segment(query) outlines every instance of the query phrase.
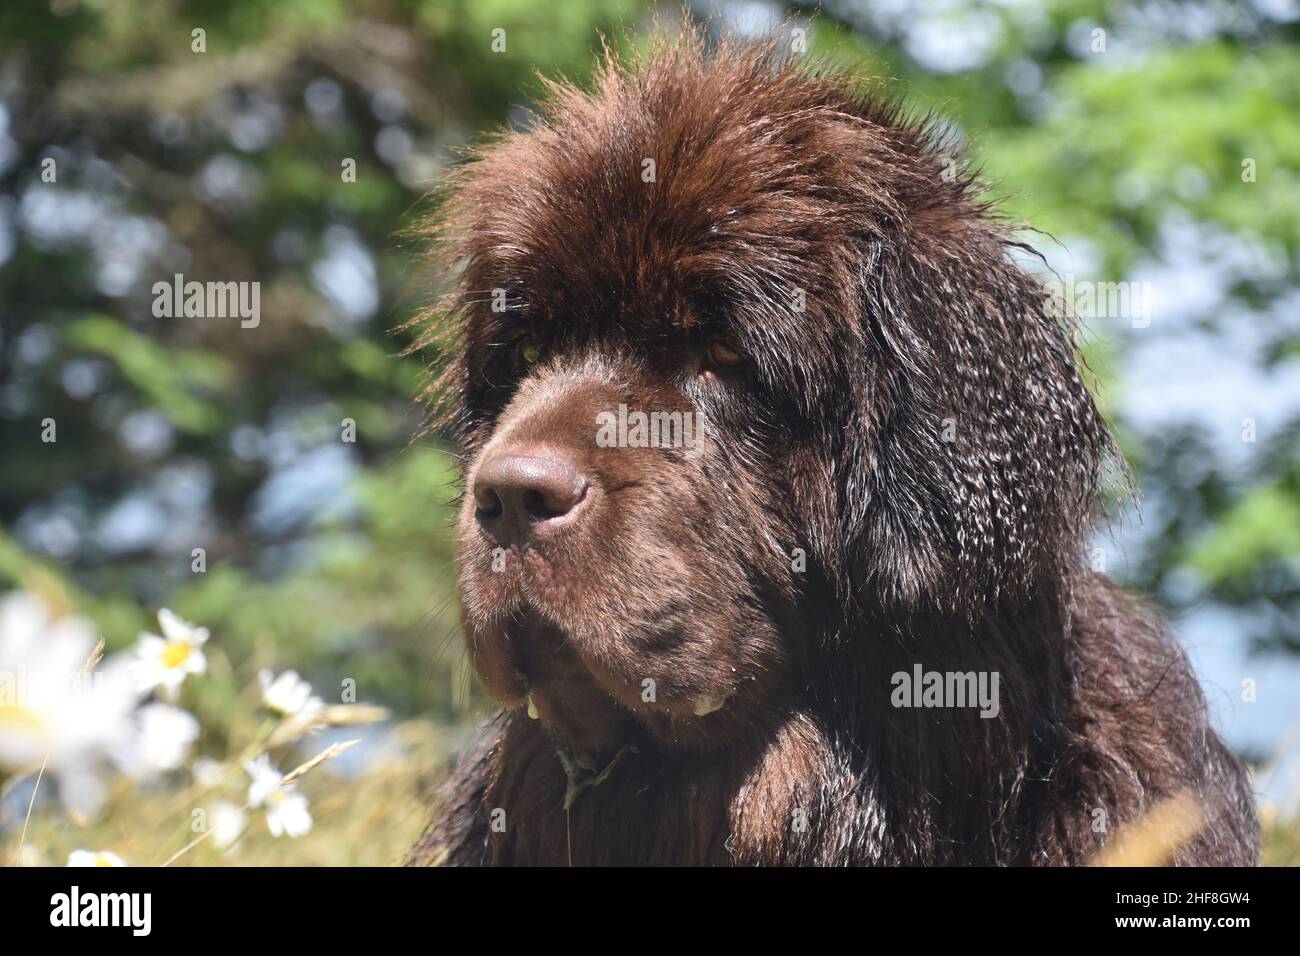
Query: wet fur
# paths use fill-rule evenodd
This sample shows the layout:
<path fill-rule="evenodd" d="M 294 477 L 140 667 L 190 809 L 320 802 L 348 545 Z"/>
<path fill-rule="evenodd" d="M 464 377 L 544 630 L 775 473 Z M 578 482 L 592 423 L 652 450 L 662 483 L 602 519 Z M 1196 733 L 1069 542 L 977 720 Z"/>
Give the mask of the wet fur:
<path fill-rule="evenodd" d="M 1176 863 L 1252 865 L 1259 841 L 1247 773 L 1210 729 L 1201 692 L 1182 651 L 1157 621 L 1081 560 L 1103 478 L 1123 468 L 1074 358 L 1071 326 L 1011 254 L 1015 241 L 934 131 L 848 79 L 784 65 L 770 46 L 715 49 L 687 34 L 628 64 L 606 55 L 590 91 L 554 83 L 533 129 L 500 135 L 454 174 L 435 230 L 451 290 L 424 342 L 441 342 L 452 358 L 429 393 L 464 451 L 466 481 L 492 442 L 545 442 L 579 450 L 601 493 L 590 527 L 552 548 L 511 554 L 513 576 L 486 573 L 490 553 L 465 506 L 460 563 L 462 607 L 476 669 L 506 707 L 489 720 L 435 798 L 434 817 L 411 862 L 462 864 L 1079 864 L 1162 797 L 1187 789 L 1199 796 L 1208 821 Z M 713 439 L 704 455 L 591 448 L 592 413 L 625 402 L 706 412 Z M 987 721 L 974 710 L 893 708 L 889 675 L 920 663 L 928 670 L 1000 672 L 1002 713 Z M 709 334 L 724 333 L 750 357 L 750 368 L 735 380 L 692 374 L 691 357 Z M 543 361 L 520 370 L 511 345 L 522 328 L 546 345 Z M 690 705 L 713 694 L 727 706 L 698 718 Z M 530 687 L 546 702 L 540 721 L 524 714 Z M 656 702 L 637 696 L 646 674 L 659 681 Z M 491 290 L 506 290 L 507 312 L 491 311 Z M 656 182 L 642 181 L 643 159 L 656 160 Z M 796 548 L 806 553 L 806 571 L 791 571 Z M 504 810 L 502 833 L 490 828 L 492 810 Z"/>

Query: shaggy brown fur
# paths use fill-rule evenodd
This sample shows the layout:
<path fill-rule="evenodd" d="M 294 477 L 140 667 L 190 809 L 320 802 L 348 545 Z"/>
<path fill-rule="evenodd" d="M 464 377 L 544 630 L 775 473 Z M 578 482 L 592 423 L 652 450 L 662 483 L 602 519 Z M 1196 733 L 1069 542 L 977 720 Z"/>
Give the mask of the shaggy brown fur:
<path fill-rule="evenodd" d="M 785 66 L 768 46 L 713 50 L 687 35 L 628 65 L 607 56 L 591 92 L 554 84 L 534 128 L 501 136 L 455 174 L 440 235 L 455 294 L 431 337 L 450 333 L 456 356 L 434 391 L 448 400 L 466 460 L 459 566 L 463 617 L 476 670 L 503 704 L 441 790 L 430 829 L 412 854 L 413 863 L 1077 864 L 1161 797 L 1187 788 L 1200 796 L 1208 821 L 1178 863 L 1253 864 L 1258 836 L 1246 772 L 1210 729 L 1199 687 L 1176 642 L 1080 559 L 1104 471 L 1119 459 L 1075 363 L 1069 325 L 1051 310 L 1041 284 L 1008 255 L 1013 242 L 925 123 L 910 120 L 846 80 Z M 924 670 L 1000 674 L 1000 713 L 990 720 L 971 707 L 896 708 L 892 674 Z M 606 447 L 597 441 L 597 415 L 627 409 L 703 414 L 707 439 L 700 448 Z M 522 497 L 501 517 L 511 480 Z"/>

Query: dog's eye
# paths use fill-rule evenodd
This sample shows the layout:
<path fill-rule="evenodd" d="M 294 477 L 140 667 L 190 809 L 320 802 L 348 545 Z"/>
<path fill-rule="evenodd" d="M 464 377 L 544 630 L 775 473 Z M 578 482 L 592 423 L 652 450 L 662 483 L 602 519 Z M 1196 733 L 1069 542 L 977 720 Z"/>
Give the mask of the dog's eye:
<path fill-rule="evenodd" d="M 516 355 L 519 363 L 523 365 L 531 365 L 536 363 L 541 357 L 541 350 L 536 344 L 527 339 L 521 339 L 516 346 Z"/>
<path fill-rule="evenodd" d="M 724 369 L 736 369 L 745 363 L 745 356 L 723 339 L 711 339 L 707 345 L 707 356 L 709 364 L 714 367 Z"/>

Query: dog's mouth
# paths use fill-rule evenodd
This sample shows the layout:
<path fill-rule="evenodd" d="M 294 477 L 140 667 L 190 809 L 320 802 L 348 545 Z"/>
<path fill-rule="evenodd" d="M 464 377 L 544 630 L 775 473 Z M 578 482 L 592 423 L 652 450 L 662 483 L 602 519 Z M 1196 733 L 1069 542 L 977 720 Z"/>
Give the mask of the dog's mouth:
<path fill-rule="evenodd" d="M 561 759 L 583 770 L 598 773 L 624 750 L 711 750 L 725 744 L 746 722 L 734 720 L 733 711 L 742 692 L 740 685 L 721 682 L 683 692 L 655 680 L 632 675 L 664 672 L 647 661 L 636 663 L 633 645 L 670 639 L 661 634 L 609 635 L 604 653 L 593 656 L 582 653 L 576 640 L 532 604 L 523 604 L 502 627 L 477 632 L 475 666 L 490 688 L 508 708 L 537 721 L 553 742 Z"/>
<path fill-rule="evenodd" d="M 560 629 L 532 609 L 526 609 L 514 617 L 506 629 L 506 640 L 514 650 L 514 664 L 523 680 L 526 691 L 524 706 L 529 717 L 540 721 L 559 749 L 580 768 L 589 771 L 599 771 L 622 749 L 639 738 L 637 721 L 599 682 Z"/>

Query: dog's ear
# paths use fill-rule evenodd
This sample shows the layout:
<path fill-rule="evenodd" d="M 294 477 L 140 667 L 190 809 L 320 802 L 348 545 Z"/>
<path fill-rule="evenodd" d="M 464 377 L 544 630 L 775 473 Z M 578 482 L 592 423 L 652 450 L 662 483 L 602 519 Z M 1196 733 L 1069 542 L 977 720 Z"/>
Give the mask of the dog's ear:
<path fill-rule="evenodd" d="M 848 464 L 858 475 L 849 477 L 846 505 L 857 562 L 853 583 L 891 606 L 918 606 L 967 613 L 1007 592 L 1023 592 L 1061 568 L 1060 561 L 1077 561 L 1104 468 L 1115 453 L 1108 431 L 1084 382 L 1073 349 L 1073 328 L 1039 280 L 1011 259 L 1011 244 L 982 208 L 949 204 L 915 215 L 891 234 L 874 237 L 863 277 L 863 318 L 869 344 L 862 371 L 870 378 Z"/>

